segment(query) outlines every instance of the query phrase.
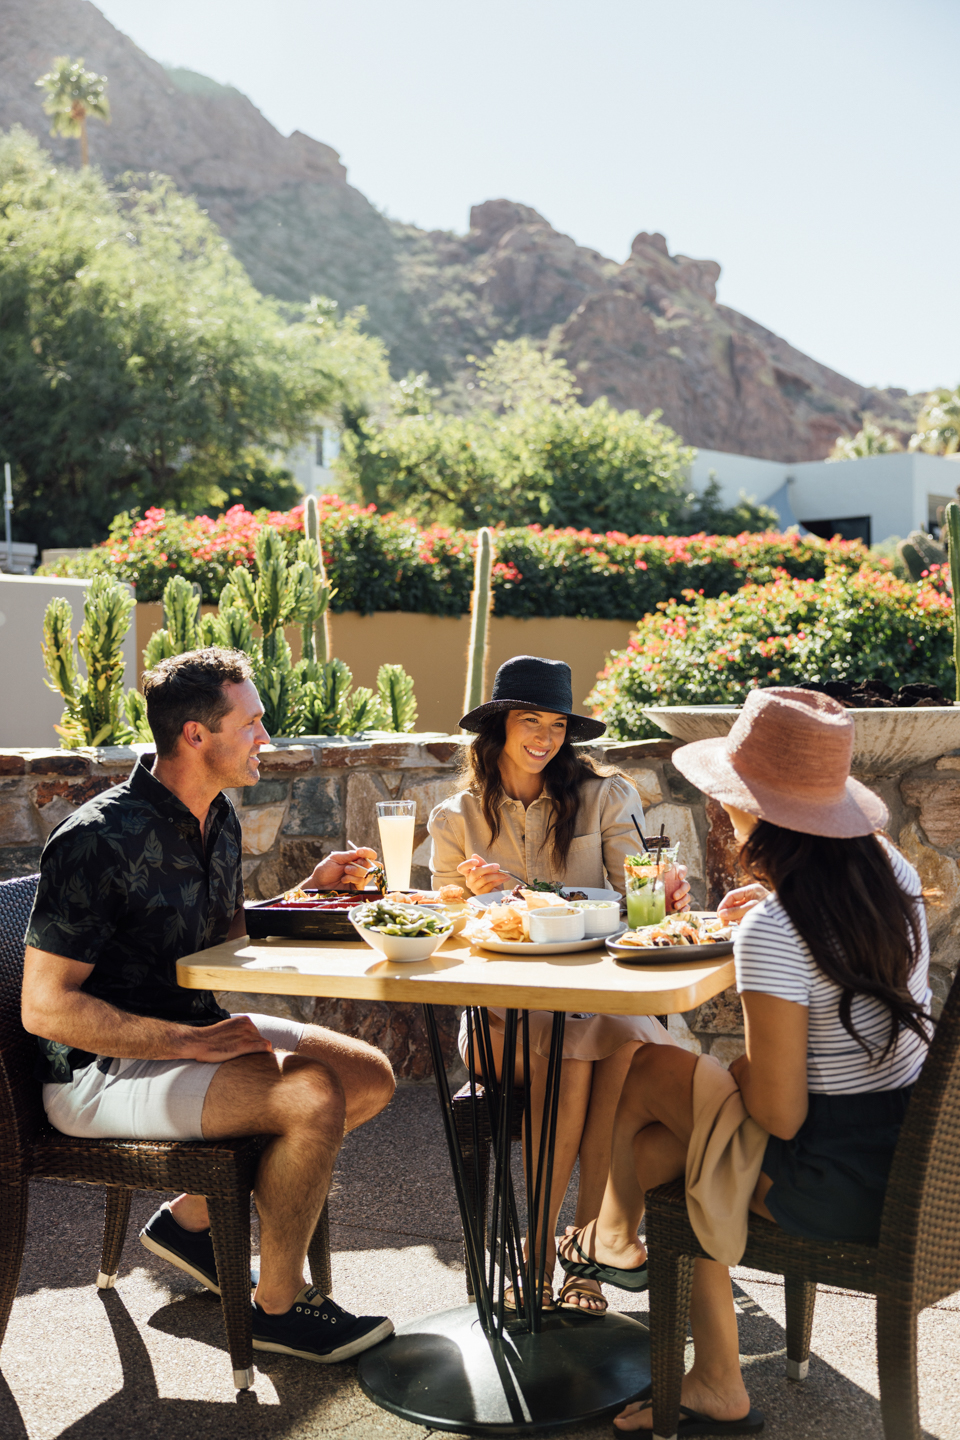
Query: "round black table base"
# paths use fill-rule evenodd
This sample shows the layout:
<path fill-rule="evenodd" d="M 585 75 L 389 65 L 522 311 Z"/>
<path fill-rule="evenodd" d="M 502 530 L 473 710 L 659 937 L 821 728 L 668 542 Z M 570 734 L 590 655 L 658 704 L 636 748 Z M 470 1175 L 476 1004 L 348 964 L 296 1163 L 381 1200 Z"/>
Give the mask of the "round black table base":
<path fill-rule="evenodd" d="M 473 1304 L 406 1323 L 394 1336 L 359 1357 L 358 1378 L 364 1393 L 381 1407 L 413 1423 L 459 1433 L 500 1436 L 581 1423 L 613 1413 L 634 1398 L 650 1381 L 649 1338 L 645 1325 L 612 1311 L 600 1319 L 561 1310 L 544 1315 L 541 1334 L 505 1332 L 501 1341 L 486 1337 Z"/>

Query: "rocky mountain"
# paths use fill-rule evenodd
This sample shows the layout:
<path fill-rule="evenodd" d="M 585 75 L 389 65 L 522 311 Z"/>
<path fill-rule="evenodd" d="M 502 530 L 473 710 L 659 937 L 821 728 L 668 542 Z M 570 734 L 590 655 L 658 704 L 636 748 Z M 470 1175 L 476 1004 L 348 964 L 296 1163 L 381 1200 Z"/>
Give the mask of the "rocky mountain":
<path fill-rule="evenodd" d="M 604 394 L 619 408 L 658 409 L 690 444 L 789 462 L 824 457 L 839 432 L 854 433 L 868 413 L 907 434 L 916 408 L 904 390 L 870 390 L 815 362 L 754 321 L 716 302 L 717 262 L 670 255 L 663 235 L 640 232 L 624 265 L 618 264 L 558 233 L 534 209 L 503 199 L 474 206 L 469 233 L 426 232 L 391 222 L 350 185 L 336 151 L 298 131 L 284 138 L 242 93 L 189 71 L 164 69 L 111 25 L 89 0 L 0 0 L 0 129 L 17 123 L 39 135 L 60 163 L 77 164 L 77 142 L 50 136 L 35 80 L 59 53 L 79 57 L 109 79 L 112 124 L 90 123 L 91 158 L 110 178 L 129 169 L 163 171 L 197 198 L 223 230 L 260 289 L 291 301 L 324 292 L 344 306 L 366 305 L 370 327 L 389 344 L 394 372 L 427 369 L 439 384 L 456 378 L 470 354 L 483 353 L 500 336 L 529 335 L 554 346 L 574 369 L 586 403 Z"/>

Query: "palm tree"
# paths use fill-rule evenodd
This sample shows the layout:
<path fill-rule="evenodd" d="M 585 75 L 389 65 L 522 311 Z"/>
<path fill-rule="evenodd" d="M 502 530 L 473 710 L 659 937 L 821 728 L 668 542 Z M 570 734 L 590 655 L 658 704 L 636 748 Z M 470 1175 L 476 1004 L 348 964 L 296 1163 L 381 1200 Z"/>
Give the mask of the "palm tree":
<path fill-rule="evenodd" d="M 44 111 L 52 118 L 51 134 L 80 137 L 81 165 L 88 166 L 89 160 L 86 120 L 89 114 L 108 122 L 110 117 L 109 103 L 105 93 L 107 81 L 105 77 L 85 69 L 83 58 L 73 61 L 66 55 L 54 59 L 52 69 L 34 83 L 48 92 L 43 104 Z"/>

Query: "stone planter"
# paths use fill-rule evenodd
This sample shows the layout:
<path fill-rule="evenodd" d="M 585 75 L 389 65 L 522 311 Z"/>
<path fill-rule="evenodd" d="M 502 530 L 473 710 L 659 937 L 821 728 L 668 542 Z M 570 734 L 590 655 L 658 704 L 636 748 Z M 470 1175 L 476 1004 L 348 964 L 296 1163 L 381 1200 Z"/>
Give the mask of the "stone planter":
<path fill-rule="evenodd" d="M 861 773 L 894 774 L 917 767 L 960 748 L 960 706 L 851 710 L 855 725 L 853 768 Z M 642 713 L 670 736 L 686 742 L 727 735 L 740 712 L 740 707 L 732 705 L 705 705 L 701 706 L 653 706 L 644 708 Z"/>

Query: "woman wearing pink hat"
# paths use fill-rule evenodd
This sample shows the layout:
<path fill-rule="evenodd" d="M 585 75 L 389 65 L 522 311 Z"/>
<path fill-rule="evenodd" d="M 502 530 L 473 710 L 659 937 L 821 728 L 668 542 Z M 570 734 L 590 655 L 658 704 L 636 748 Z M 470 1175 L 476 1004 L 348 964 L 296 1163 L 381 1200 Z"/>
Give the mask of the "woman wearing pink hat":
<path fill-rule="evenodd" d="M 919 877 L 880 832 L 889 817 L 881 799 L 849 776 L 854 727 L 850 714 L 825 695 L 792 689 L 752 691 L 728 737 L 683 746 L 671 758 L 682 774 L 723 805 L 733 824 L 744 868 L 762 886 L 746 912 L 734 945 L 736 976 L 745 1016 L 746 1054 L 730 1066 L 758 1146 L 748 1182 L 749 1207 L 794 1234 L 849 1241 L 875 1241 L 896 1138 L 929 1041 L 928 943 Z M 598 1219 L 561 1240 L 560 1262 L 569 1272 L 616 1284 L 646 1262 L 637 1234 L 646 1190 L 684 1175 L 694 1132 L 694 1071 L 710 1062 L 677 1048 L 644 1046 L 636 1054 L 617 1110 L 610 1175 Z M 739 1367 L 737 1326 L 727 1266 L 698 1259 L 690 1308 L 696 1360 L 683 1382 L 679 1436 L 755 1433 L 764 1421 L 750 1405 Z M 652 1403 L 647 1399 L 629 1405 L 614 1423 L 624 1432 L 650 1432 Z"/>

